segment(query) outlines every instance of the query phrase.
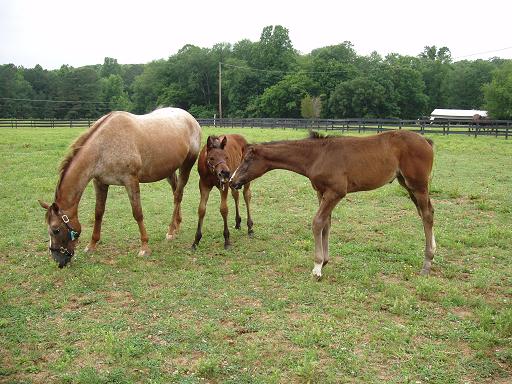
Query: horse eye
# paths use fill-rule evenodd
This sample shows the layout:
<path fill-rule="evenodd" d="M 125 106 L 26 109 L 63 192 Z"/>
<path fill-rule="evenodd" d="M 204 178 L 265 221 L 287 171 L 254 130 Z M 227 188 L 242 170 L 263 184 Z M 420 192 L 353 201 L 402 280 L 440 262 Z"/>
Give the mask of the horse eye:
<path fill-rule="evenodd" d="M 56 228 L 58 229 L 53 229 L 52 231 L 54 235 L 58 235 L 60 233 L 60 229 Z"/>

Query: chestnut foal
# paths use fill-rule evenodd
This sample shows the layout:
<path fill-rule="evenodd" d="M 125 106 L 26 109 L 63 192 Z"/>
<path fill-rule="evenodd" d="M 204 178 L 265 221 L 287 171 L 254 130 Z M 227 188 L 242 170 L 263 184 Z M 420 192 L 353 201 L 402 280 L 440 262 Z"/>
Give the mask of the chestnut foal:
<path fill-rule="evenodd" d="M 322 275 L 322 268 L 329 260 L 328 244 L 332 210 L 347 193 L 376 189 L 396 179 L 408 192 L 423 222 L 426 245 L 422 274 L 429 274 L 436 246 L 433 230 L 433 208 L 428 193 L 429 179 L 433 164 L 433 142 L 411 131 L 400 130 L 387 132 L 366 137 L 326 137 L 311 131 L 310 138 L 301 140 L 273 142 L 253 145 L 249 145 L 242 162 L 230 178 L 230 185 L 236 189 L 273 169 L 286 169 L 308 177 L 317 193 L 319 202 L 319 208 L 312 222 L 312 227 L 315 243 L 313 276 L 319 279 Z"/>
<path fill-rule="evenodd" d="M 200 176 L 199 186 L 200 192 L 200 203 L 198 209 L 198 224 L 194 242 L 191 248 L 196 249 L 202 237 L 202 227 L 208 199 L 211 189 L 215 186 L 220 190 L 221 198 L 220 212 L 223 218 L 224 224 L 224 248 L 228 249 L 230 245 L 230 234 L 227 223 L 228 209 L 227 200 L 228 190 L 230 189 L 235 203 L 236 214 L 235 219 L 235 228 L 240 229 L 241 219 L 239 211 L 239 193 L 237 189 L 230 188 L 228 184 L 232 169 L 236 169 L 242 160 L 243 154 L 247 146 L 247 142 L 243 136 L 236 134 L 232 134 L 218 137 L 214 136 L 209 136 L 207 140 L 207 144 L 203 147 L 199 155 L 198 162 L 198 172 Z M 243 194 L 247 211 L 247 224 L 249 237 L 253 234 L 253 223 L 250 212 L 250 204 L 251 196 L 250 183 L 244 184 Z"/>

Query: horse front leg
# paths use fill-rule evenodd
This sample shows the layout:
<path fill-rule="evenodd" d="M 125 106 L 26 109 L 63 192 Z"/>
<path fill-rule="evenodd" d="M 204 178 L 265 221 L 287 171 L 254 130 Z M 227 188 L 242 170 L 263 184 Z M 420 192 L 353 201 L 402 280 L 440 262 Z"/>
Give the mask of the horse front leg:
<path fill-rule="evenodd" d="M 231 193 L 235 203 L 235 229 L 240 229 L 241 227 L 241 219 L 239 209 L 239 191 L 233 188 L 231 188 Z"/>
<path fill-rule="evenodd" d="M 175 238 L 179 229 L 182 220 L 181 211 L 181 203 L 182 201 L 184 188 L 188 181 L 189 177 L 192 167 L 195 162 L 196 158 L 192 158 L 185 161 L 180 169 L 180 172 L 176 182 L 176 177 L 171 176 L 169 179 L 170 184 L 173 189 L 174 201 L 174 206 L 172 218 L 166 236 L 166 240 L 171 240 Z"/>
<path fill-rule="evenodd" d="M 84 251 L 87 253 L 91 253 L 95 251 L 101 236 L 101 231 L 102 219 L 104 214 L 109 185 L 101 183 L 98 179 L 93 179 L 93 183 L 95 190 L 96 197 L 95 214 L 95 219 L 93 231 L 91 239 L 89 243 L 86 247 Z"/>
<path fill-rule="evenodd" d="M 327 192 L 319 196 L 320 204 L 319 208 L 313 220 L 312 227 L 315 245 L 314 258 L 314 267 L 311 274 L 317 279 L 322 278 L 322 268 L 329 260 L 328 246 L 329 234 L 332 210 L 345 194 L 341 195 L 339 193 Z"/>
<path fill-rule="evenodd" d="M 127 191 L 130 200 L 132 211 L 133 216 L 137 223 L 139 227 L 141 243 L 141 248 L 139 252 L 139 256 L 148 256 L 152 253 L 148 245 L 148 240 L 149 240 L 145 226 L 143 220 L 143 215 L 140 197 L 140 188 L 138 180 L 136 177 L 132 177 L 125 183 L 125 187 Z"/>
<path fill-rule="evenodd" d="M 221 193 L 220 212 L 223 219 L 224 227 L 223 233 L 224 237 L 224 249 L 228 249 L 230 246 L 230 235 L 227 217 L 228 219 L 228 206 L 227 202 L 228 188 L 224 188 L 226 189 L 220 190 Z"/>
<path fill-rule="evenodd" d="M 250 188 L 250 183 L 246 183 L 244 186 L 243 190 L 243 194 L 247 212 L 247 220 L 248 234 L 251 238 L 252 237 L 254 232 L 252 228 L 253 226 L 253 221 L 251 215 L 250 206 L 251 198 L 252 194 Z"/>
<path fill-rule="evenodd" d="M 210 192 L 212 188 L 211 186 L 207 186 L 202 180 L 199 181 L 200 197 L 200 203 L 198 209 L 198 221 L 196 233 L 194 242 L 192 245 L 192 249 L 196 249 L 202 237 L 202 229 L 203 221 L 206 211 L 207 202 L 209 197 Z"/>

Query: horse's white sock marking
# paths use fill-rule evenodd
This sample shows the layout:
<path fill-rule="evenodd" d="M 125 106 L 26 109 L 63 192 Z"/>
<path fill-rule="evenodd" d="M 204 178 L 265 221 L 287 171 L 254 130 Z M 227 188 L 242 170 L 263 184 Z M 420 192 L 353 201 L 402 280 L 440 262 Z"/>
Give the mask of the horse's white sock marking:
<path fill-rule="evenodd" d="M 321 277 L 322 275 L 321 270 L 322 272 L 322 269 L 323 263 L 314 263 L 314 267 L 312 271 L 313 276 L 317 277 Z"/>

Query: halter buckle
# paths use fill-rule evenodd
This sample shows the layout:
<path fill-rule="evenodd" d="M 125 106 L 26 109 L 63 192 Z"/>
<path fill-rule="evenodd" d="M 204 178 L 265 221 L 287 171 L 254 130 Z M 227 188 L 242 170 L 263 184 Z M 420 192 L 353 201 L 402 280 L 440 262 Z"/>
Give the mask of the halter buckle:
<path fill-rule="evenodd" d="M 64 223 L 67 223 L 65 224 L 69 223 L 69 219 L 67 215 L 63 214 L 61 217 Z"/>

